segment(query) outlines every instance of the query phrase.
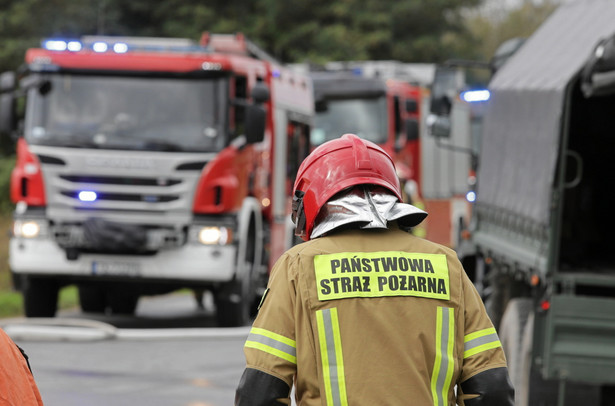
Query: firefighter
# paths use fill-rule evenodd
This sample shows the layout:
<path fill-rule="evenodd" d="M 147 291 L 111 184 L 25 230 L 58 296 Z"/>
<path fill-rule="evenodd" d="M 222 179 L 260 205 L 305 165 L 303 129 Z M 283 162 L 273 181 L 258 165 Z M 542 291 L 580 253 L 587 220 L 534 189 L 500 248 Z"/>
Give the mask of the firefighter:
<path fill-rule="evenodd" d="M 42 399 L 32 374 L 27 356 L 20 347 L 19 348 L 1 328 L 0 331 L 0 404 L 10 406 L 36 406 L 43 405 Z"/>
<path fill-rule="evenodd" d="M 296 403 L 303 406 L 320 405 L 418 405 L 513 406 L 513 393 L 501 344 L 479 296 L 452 250 L 412 235 L 408 230 L 422 221 L 428 213 L 402 202 L 399 181 L 391 158 L 378 146 L 349 133 L 316 148 L 302 163 L 294 185 L 293 218 L 295 233 L 307 241 L 290 249 L 276 262 L 244 348 L 247 363 L 236 392 L 235 406 L 289 404 L 293 385 Z"/>

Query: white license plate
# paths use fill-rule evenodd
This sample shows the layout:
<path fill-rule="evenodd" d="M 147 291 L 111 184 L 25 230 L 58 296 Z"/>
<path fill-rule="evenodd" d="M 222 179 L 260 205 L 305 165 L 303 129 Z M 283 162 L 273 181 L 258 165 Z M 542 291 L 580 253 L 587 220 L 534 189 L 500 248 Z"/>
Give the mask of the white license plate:
<path fill-rule="evenodd" d="M 141 275 L 141 268 L 139 263 L 132 262 L 110 261 L 92 261 L 92 274 L 97 275 L 107 275 L 130 276 L 137 276 Z"/>

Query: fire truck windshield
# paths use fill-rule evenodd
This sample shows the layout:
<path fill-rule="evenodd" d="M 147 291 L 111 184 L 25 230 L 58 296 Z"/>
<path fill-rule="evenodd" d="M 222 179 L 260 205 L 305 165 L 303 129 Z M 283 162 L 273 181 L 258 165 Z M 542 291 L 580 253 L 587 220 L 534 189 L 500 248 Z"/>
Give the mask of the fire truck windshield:
<path fill-rule="evenodd" d="M 29 143 L 43 145 L 85 148 L 163 151 L 184 151 L 188 152 L 219 151 L 225 146 L 225 119 L 228 103 L 228 84 L 226 79 L 145 78 L 140 77 L 97 76 L 59 74 L 49 75 L 46 90 L 33 89 L 29 92 L 26 121 L 25 135 Z"/>
<path fill-rule="evenodd" d="M 387 139 L 388 128 L 387 115 L 387 106 L 385 97 L 378 98 L 350 99 L 335 99 L 327 101 L 327 108 L 323 111 L 317 113 L 314 122 L 314 127 L 311 133 L 310 139 L 313 145 L 319 145 L 329 140 L 337 138 L 346 133 L 353 133 L 364 139 L 366 139 L 378 144 L 386 143 Z"/>

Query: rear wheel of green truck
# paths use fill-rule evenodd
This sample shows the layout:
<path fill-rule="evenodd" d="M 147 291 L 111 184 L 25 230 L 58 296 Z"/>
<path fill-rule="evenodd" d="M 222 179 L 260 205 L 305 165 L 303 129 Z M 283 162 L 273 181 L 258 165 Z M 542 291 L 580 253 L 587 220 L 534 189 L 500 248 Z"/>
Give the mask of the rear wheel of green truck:
<path fill-rule="evenodd" d="M 54 317 L 57 310 L 57 306 L 59 286 L 56 281 L 49 279 L 32 277 L 28 277 L 23 290 L 24 302 L 24 312 L 27 317 Z"/>
<path fill-rule="evenodd" d="M 514 388 L 520 388 L 526 378 L 528 371 L 524 371 L 524 366 L 528 365 L 523 361 L 524 355 L 522 351 L 524 334 L 532 307 L 532 300 L 529 298 L 515 298 L 510 300 L 502 317 L 499 332 L 499 337 L 506 356 L 508 367 L 508 372 Z"/>
<path fill-rule="evenodd" d="M 517 406 L 531 406 L 529 402 L 530 400 L 531 373 L 532 367 L 532 359 L 534 320 L 534 314 L 531 310 L 528 316 L 521 343 L 520 352 L 520 364 L 519 366 L 521 374 L 520 380 L 515 388 L 515 398 Z"/>

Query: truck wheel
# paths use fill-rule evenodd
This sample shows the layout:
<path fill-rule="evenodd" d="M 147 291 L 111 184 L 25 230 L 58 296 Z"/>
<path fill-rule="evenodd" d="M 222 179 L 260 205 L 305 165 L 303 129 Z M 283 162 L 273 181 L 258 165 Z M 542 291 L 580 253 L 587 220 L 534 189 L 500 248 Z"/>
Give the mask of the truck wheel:
<path fill-rule="evenodd" d="M 83 312 L 96 313 L 104 313 L 106 308 L 106 294 L 105 290 L 97 286 L 83 285 L 79 285 L 78 290 L 79 296 L 80 306 Z"/>
<path fill-rule="evenodd" d="M 248 231 L 244 238 L 246 242 L 245 251 L 237 262 L 237 276 L 233 281 L 226 283 L 216 292 L 215 297 L 216 310 L 218 325 L 222 327 L 226 327 L 243 326 L 249 323 L 251 317 L 254 313 L 253 308 L 256 304 L 256 291 L 257 255 L 256 227 L 254 217 L 251 217 Z"/>
<path fill-rule="evenodd" d="M 522 370 L 522 361 L 523 357 L 522 348 L 522 342 L 529 315 L 532 307 L 532 302 L 530 298 L 515 298 L 510 300 L 502 317 L 500 325 L 499 337 L 506 356 L 510 378 L 513 384 L 514 388 L 520 388 L 526 372 Z"/>
<path fill-rule="evenodd" d="M 245 263 L 241 266 L 249 267 L 248 271 L 243 273 L 244 277 L 239 280 L 234 280 L 225 284 L 222 288 L 217 291 L 215 295 L 216 313 L 218 325 L 221 327 L 234 327 L 247 325 L 250 319 L 252 305 L 254 304 L 254 294 L 251 268 L 253 268 L 253 264 Z"/>
<path fill-rule="evenodd" d="M 26 317 L 54 317 L 57 310 L 57 305 L 59 286 L 56 281 L 48 279 L 30 277 L 26 280 L 25 289 L 23 290 L 24 302 L 24 310 Z"/>
<path fill-rule="evenodd" d="M 515 388 L 515 402 L 517 406 L 530 406 L 529 399 L 530 399 L 531 365 L 532 358 L 531 357 L 533 345 L 534 312 L 530 310 L 522 338 L 520 353 L 520 363 L 519 368 L 520 376 L 520 380 Z"/>
<path fill-rule="evenodd" d="M 107 299 L 112 314 L 134 315 L 139 299 L 139 294 L 129 289 L 118 288 L 114 289 L 109 289 Z"/>

